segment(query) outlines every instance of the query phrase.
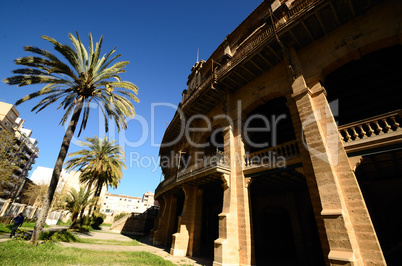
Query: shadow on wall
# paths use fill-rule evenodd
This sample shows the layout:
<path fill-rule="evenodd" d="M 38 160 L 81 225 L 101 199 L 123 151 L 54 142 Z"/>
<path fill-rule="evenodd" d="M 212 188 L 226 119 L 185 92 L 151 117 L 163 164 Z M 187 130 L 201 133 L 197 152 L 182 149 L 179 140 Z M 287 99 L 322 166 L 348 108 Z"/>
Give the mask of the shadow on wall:
<path fill-rule="evenodd" d="M 150 231 L 153 227 L 155 218 L 156 218 L 160 207 L 155 206 L 151 206 L 146 212 L 140 214 L 136 214 L 132 213 L 113 223 L 111 229 L 113 231 L 118 232 L 124 235 L 131 236 L 144 236 L 149 235 Z"/>

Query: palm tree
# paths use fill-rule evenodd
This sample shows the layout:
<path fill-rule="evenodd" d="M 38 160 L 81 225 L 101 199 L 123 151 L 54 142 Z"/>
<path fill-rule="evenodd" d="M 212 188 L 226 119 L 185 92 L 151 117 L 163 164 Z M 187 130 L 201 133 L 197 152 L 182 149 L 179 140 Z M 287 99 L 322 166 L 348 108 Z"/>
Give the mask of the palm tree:
<path fill-rule="evenodd" d="M 109 141 L 105 135 L 102 140 L 96 136 L 92 138 L 85 138 L 87 142 L 79 142 L 78 144 L 87 148 L 70 154 L 69 157 L 75 157 L 66 161 L 66 169 L 77 169 L 81 171 L 80 178 L 80 183 L 87 183 L 87 189 L 91 190 L 93 184 L 95 184 L 96 188 L 94 196 L 99 197 L 104 186 L 111 186 L 116 189 L 123 175 L 122 168 L 127 169 L 123 161 L 125 161 L 124 154 L 120 146 L 116 145 L 116 141 Z"/>
<path fill-rule="evenodd" d="M 22 86 L 33 84 L 48 84 L 39 91 L 32 93 L 17 101 L 16 105 L 40 96 L 45 96 L 32 110 L 38 112 L 50 105 L 60 100 L 58 108 L 63 108 L 65 112 L 60 122 L 63 126 L 71 116 L 54 169 L 48 191 L 45 198 L 42 210 L 39 216 L 30 242 L 35 244 L 44 225 L 57 185 L 66 155 L 80 117 L 82 119 L 78 136 L 86 126 L 90 111 L 90 102 L 97 103 L 104 116 L 105 124 L 105 130 L 108 131 L 108 118 L 114 120 L 118 130 L 127 128 L 125 117 L 133 117 L 135 113 L 132 101 L 138 102 L 136 95 L 139 89 L 132 83 L 127 81 L 121 81 L 120 74 L 125 72 L 124 68 L 130 62 L 126 61 L 113 63 L 120 55 L 112 56 L 115 51 L 114 47 L 108 54 L 100 57 L 103 36 L 96 45 L 94 50 L 92 35 L 89 33 L 89 51 L 86 50 L 77 32 L 76 39 L 73 34 L 68 35 L 75 49 L 68 45 L 61 44 L 54 39 L 47 36 L 41 37 L 53 44 L 55 50 L 59 52 L 69 63 L 64 63 L 49 51 L 30 46 L 25 47 L 26 51 L 34 53 L 36 56 L 27 56 L 15 60 L 15 64 L 25 66 L 12 72 L 16 75 L 3 80 L 6 84 Z"/>
<path fill-rule="evenodd" d="M 91 192 L 82 187 L 80 187 L 80 189 L 77 193 L 77 190 L 73 188 L 70 189 L 69 194 L 66 199 L 66 209 L 70 211 L 71 213 L 71 217 L 72 223 L 70 227 L 71 228 L 72 228 L 76 225 L 79 215 L 81 216 L 87 206 L 92 202 L 90 198 L 91 194 Z M 79 218 L 82 219 L 82 217 Z"/>

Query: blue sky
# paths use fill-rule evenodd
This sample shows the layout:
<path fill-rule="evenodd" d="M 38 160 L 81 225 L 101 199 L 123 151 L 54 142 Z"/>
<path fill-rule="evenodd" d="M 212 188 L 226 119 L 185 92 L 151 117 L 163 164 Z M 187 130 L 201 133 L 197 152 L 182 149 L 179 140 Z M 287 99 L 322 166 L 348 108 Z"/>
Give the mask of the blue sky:
<path fill-rule="evenodd" d="M 147 191 L 154 191 L 161 178 L 161 170 L 154 164 L 158 159 L 159 145 L 168 122 L 172 119 L 177 105 L 181 100 L 181 93 L 186 87 L 187 78 L 197 58 L 198 48 L 200 59 L 206 60 L 229 33 L 231 33 L 263 0 L 216 0 L 212 1 L 174 0 L 166 1 L 162 0 L 92 1 L 46 1 L 16 0 L 0 2 L 2 13 L 0 17 L 0 80 L 12 75 L 12 70 L 18 68 L 14 63 L 15 58 L 30 55 L 22 49 L 26 45 L 36 46 L 57 53 L 47 41 L 41 39 L 41 35 L 50 36 L 62 43 L 69 44 L 68 33 L 78 32 L 87 47 L 89 31 L 97 42 L 104 35 L 102 54 L 107 53 L 116 45 L 117 54 L 121 54 L 120 61 L 130 61 L 125 73 L 121 75 L 123 80 L 131 81 L 138 86 L 140 103 L 135 105 L 137 115 L 135 119 L 128 121 L 128 130 L 119 134 L 113 129 L 108 136 L 119 141 L 125 148 L 127 169 L 117 190 L 109 189 L 110 193 L 136 196 L 140 196 Z M 53 168 L 61 143 L 65 128 L 58 125 L 64 110 L 57 110 L 57 104 L 37 113 L 29 112 L 39 99 L 17 106 L 21 118 L 25 120 L 25 128 L 33 129 L 33 137 L 39 141 L 40 154 L 33 168 L 41 166 Z M 18 99 L 41 88 L 37 86 L 15 87 L 0 83 L 0 101 L 14 104 Z M 90 122 L 80 138 L 104 135 L 100 122 L 98 109 L 94 109 L 90 115 Z M 75 138 L 68 152 L 80 150 Z"/>

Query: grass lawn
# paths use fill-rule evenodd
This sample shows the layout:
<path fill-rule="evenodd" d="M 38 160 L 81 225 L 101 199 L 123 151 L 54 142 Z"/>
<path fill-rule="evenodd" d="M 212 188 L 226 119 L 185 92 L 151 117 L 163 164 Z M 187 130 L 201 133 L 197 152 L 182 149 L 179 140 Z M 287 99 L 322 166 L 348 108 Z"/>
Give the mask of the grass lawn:
<path fill-rule="evenodd" d="M 10 233 L 11 231 L 11 227 L 3 224 L 1 222 L 0 225 L 0 233 Z"/>
<path fill-rule="evenodd" d="M 162 258 L 156 255 L 146 252 L 122 252 L 100 251 L 95 251 L 84 249 L 62 247 L 53 242 L 45 242 L 36 246 L 31 246 L 23 241 L 12 240 L 0 243 L 0 265 L 69 265 L 73 264 L 104 265 L 128 264 L 135 265 L 175 265 L 169 261 L 166 261 Z"/>
<path fill-rule="evenodd" d="M 129 246 L 138 246 L 142 245 L 136 240 L 126 241 L 113 240 L 95 239 L 79 238 L 79 242 L 81 243 L 92 244 L 110 245 Z"/>

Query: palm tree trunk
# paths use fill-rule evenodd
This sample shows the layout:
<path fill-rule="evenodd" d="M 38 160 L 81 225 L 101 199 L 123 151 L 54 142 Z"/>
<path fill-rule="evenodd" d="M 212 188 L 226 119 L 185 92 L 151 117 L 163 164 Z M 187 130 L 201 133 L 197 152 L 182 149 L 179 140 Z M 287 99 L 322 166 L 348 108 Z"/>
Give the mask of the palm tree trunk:
<path fill-rule="evenodd" d="M 94 172 L 92 179 L 89 181 L 87 189 L 89 190 L 87 191 L 90 191 L 93 183 L 96 177 L 96 175 Z M 88 215 L 88 217 L 91 217 L 93 205 L 92 204 L 89 208 Z"/>
<path fill-rule="evenodd" d="M 36 244 L 38 240 L 40 234 L 44 226 L 50 207 L 52 201 L 55 193 L 60 176 L 64 162 L 66 156 L 69 148 L 69 146 L 78 122 L 83 105 L 84 98 L 82 96 L 78 101 L 74 109 L 73 114 L 68 127 L 64 136 L 63 140 L 55 166 L 52 175 L 51 181 L 47 192 L 44 198 L 43 206 L 35 226 L 33 232 L 30 242 L 32 244 Z"/>
<path fill-rule="evenodd" d="M 96 200 L 94 206 L 93 204 L 92 212 L 95 212 L 96 208 L 97 208 L 99 199 L 102 189 L 103 186 L 98 187 L 97 185 L 96 190 L 94 194 L 94 197 L 96 197 Z"/>

